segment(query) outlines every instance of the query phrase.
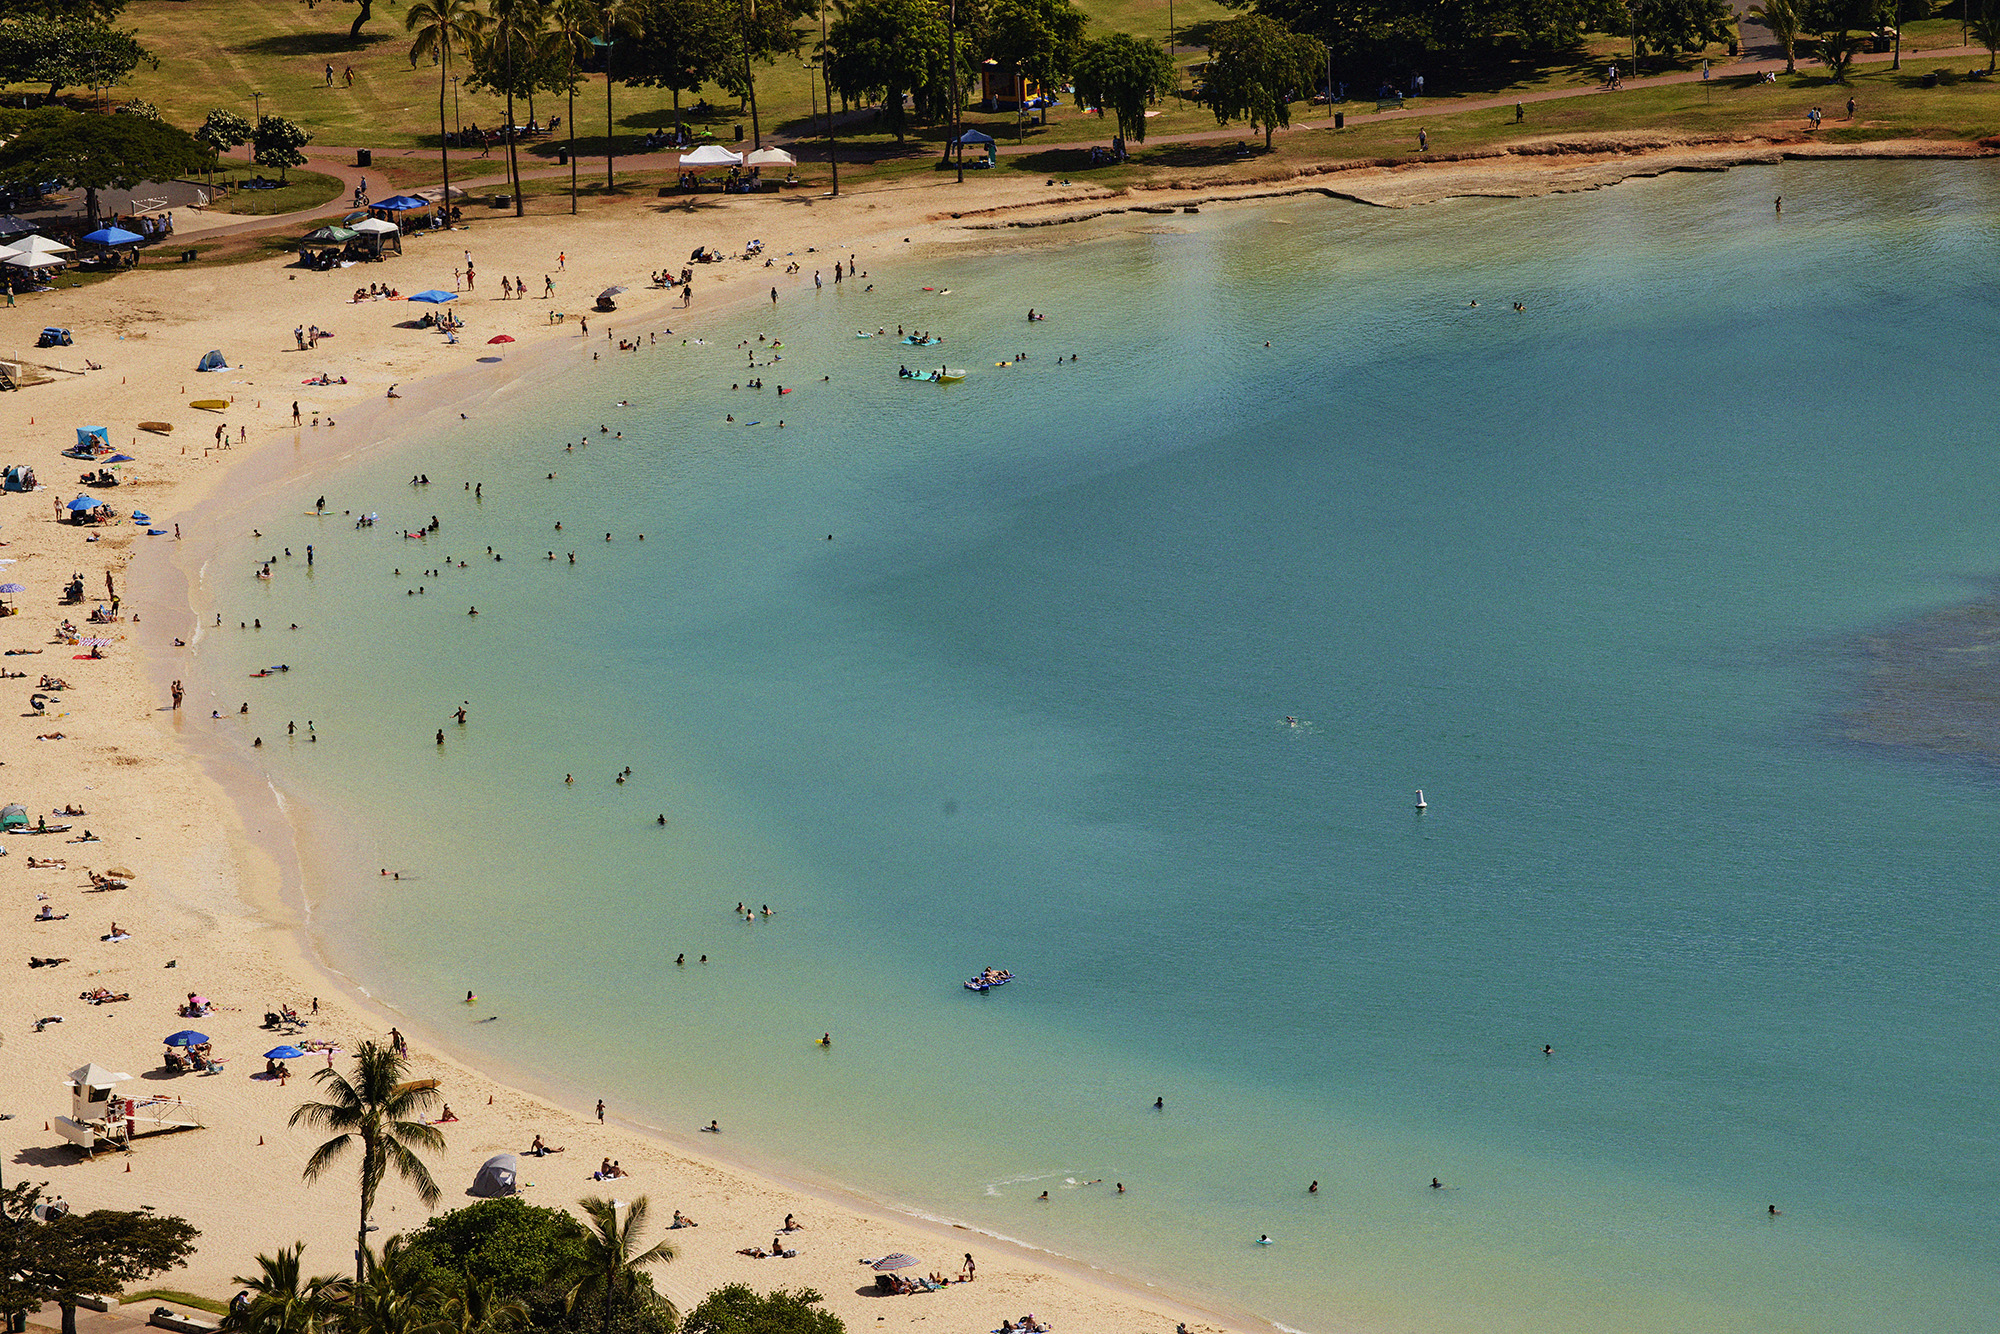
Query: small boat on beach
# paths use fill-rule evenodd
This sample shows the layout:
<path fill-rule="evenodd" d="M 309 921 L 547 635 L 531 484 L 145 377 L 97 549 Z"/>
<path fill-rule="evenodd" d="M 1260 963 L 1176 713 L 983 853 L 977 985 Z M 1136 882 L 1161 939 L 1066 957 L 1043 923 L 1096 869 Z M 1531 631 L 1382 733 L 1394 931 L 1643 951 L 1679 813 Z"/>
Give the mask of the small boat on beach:
<path fill-rule="evenodd" d="M 980 993 L 984 993 L 996 987 L 1004 985 L 1012 980 L 1014 976 L 1009 970 L 987 968 L 964 983 L 965 989 Z"/>

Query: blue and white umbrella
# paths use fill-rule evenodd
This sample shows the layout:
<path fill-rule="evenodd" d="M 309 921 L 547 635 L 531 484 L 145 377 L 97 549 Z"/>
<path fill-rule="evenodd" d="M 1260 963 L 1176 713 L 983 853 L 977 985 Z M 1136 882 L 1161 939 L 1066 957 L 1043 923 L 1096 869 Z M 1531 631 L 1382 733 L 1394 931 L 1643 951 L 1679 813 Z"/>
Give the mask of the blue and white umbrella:
<path fill-rule="evenodd" d="M 268 1060 L 285 1060 L 302 1058 L 307 1054 L 300 1049 L 289 1045 L 282 1045 L 264 1054 L 264 1058 Z"/>

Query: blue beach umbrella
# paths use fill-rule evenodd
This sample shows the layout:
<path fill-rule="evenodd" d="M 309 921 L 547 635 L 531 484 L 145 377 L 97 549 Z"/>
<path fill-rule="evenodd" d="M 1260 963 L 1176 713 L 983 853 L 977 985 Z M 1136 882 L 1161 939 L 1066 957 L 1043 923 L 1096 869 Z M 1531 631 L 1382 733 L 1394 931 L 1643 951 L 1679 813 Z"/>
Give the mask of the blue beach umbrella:
<path fill-rule="evenodd" d="M 183 1030 L 164 1038 L 164 1044 L 171 1047 L 190 1047 L 206 1043 L 210 1040 L 207 1036 L 191 1030 Z"/>
<path fill-rule="evenodd" d="M 109 226 L 89 233 L 83 239 L 85 243 L 103 246 L 123 246 L 141 244 L 145 238 L 140 235 L 119 227 Z"/>
<path fill-rule="evenodd" d="M 307 1054 L 294 1046 L 282 1045 L 264 1054 L 264 1058 L 268 1060 L 283 1060 L 303 1058 Z"/>
<path fill-rule="evenodd" d="M 99 507 L 101 503 L 86 495 L 80 494 L 68 504 L 67 508 L 72 511 L 78 511 L 92 509 Z"/>
<path fill-rule="evenodd" d="M 26 591 L 25 586 L 15 583 L 8 583 L 6 584 L 0 584 L 0 593 L 18 593 Z"/>
<path fill-rule="evenodd" d="M 442 304 L 456 299 L 457 294 L 434 289 L 411 296 L 409 300 L 415 302 L 424 302 L 436 304 Z"/>
<path fill-rule="evenodd" d="M 106 461 L 109 463 L 118 463 L 128 461 L 135 461 L 134 456 L 121 453 L 110 456 Z"/>

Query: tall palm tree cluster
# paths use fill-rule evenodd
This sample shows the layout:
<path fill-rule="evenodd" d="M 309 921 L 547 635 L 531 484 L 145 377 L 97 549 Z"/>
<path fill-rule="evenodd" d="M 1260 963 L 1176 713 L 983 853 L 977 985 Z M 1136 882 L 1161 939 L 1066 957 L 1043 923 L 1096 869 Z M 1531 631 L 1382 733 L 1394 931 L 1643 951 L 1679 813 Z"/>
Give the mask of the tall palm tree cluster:
<path fill-rule="evenodd" d="M 472 71 L 505 96 L 508 125 L 514 124 L 516 94 L 554 86 L 568 94 L 567 130 L 572 170 L 572 212 L 576 199 L 575 92 L 589 51 L 634 31 L 641 11 L 640 0 L 484 0 L 416 0 L 406 12 L 406 29 L 412 36 L 411 63 L 434 60 L 439 74 L 439 123 L 441 166 L 447 200 L 450 192 L 449 137 L 446 131 L 448 94 L 454 73 Z M 518 159 L 513 135 L 507 137 L 509 168 L 517 216 L 522 210 Z M 606 78 L 606 185 L 613 185 L 610 147 L 612 79 Z"/>
<path fill-rule="evenodd" d="M 552 1325 L 577 1334 L 661 1330 L 673 1317 L 672 1307 L 655 1292 L 645 1267 L 675 1258 L 665 1242 L 645 1248 L 640 1240 L 650 1210 L 645 1196 L 628 1204 L 592 1197 L 579 1201 L 583 1224 L 555 1211 L 526 1210 L 553 1218 L 567 1231 L 559 1248 L 542 1244 L 523 1263 L 539 1267 L 535 1303 L 461 1261 L 456 1271 L 441 1267 L 436 1247 L 395 1235 L 377 1251 L 369 1245 L 370 1220 L 379 1190 L 392 1176 L 408 1184 L 427 1206 L 442 1196 L 421 1154 L 444 1149 L 443 1135 L 422 1117 L 441 1099 L 433 1081 L 412 1081 L 406 1058 L 393 1048 L 367 1041 L 358 1046 L 351 1075 L 330 1067 L 315 1072 L 322 1099 L 298 1106 L 290 1123 L 334 1133 L 309 1156 L 303 1174 L 312 1182 L 344 1162 L 358 1166 L 359 1221 L 354 1276 L 306 1273 L 302 1242 L 257 1259 L 258 1273 L 233 1279 L 244 1288 L 222 1327 L 231 1334 L 497 1334 Z M 666 1318 L 620 1323 L 634 1313 Z M 487 1202 L 514 1207 L 514 1200 Z"/>

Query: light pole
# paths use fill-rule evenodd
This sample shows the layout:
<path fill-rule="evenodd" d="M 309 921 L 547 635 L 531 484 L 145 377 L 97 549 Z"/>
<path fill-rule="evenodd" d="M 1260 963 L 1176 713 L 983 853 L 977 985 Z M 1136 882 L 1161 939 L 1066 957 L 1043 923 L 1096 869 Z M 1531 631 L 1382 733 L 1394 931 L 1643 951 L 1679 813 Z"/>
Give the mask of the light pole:
<path fill-rule="evenodd" d="M 460 120 L 459 95 L 459 88 L 460 76 L 451 76 L 453 91 L 453 103 L 454 131 L 455 135 L 462 137 L 462 124 Z"/>
<path fill-rule="evenodd" d="M 256 90 L 253 94 L 253 136 L 247 147 L 251 161 L 254 165 L 256 155 L 254 132 L 261 120 L 261 92 Z"/>
<path fill-rule="evenodd" d="M 956 0 L 952 0 L 950 12 L 950 39 L 947 76 L 950 82 L 952 102 L 951 115 L 952 139 L 955 143 L 962 133 L 960 117 L 962 94 L 958 81 L 958 70 L 956 62 Z M 957 144 L 957 182 L 963 184 L 963 144 Z M 951 149 L 948 143 L 947 153 Z"/>

